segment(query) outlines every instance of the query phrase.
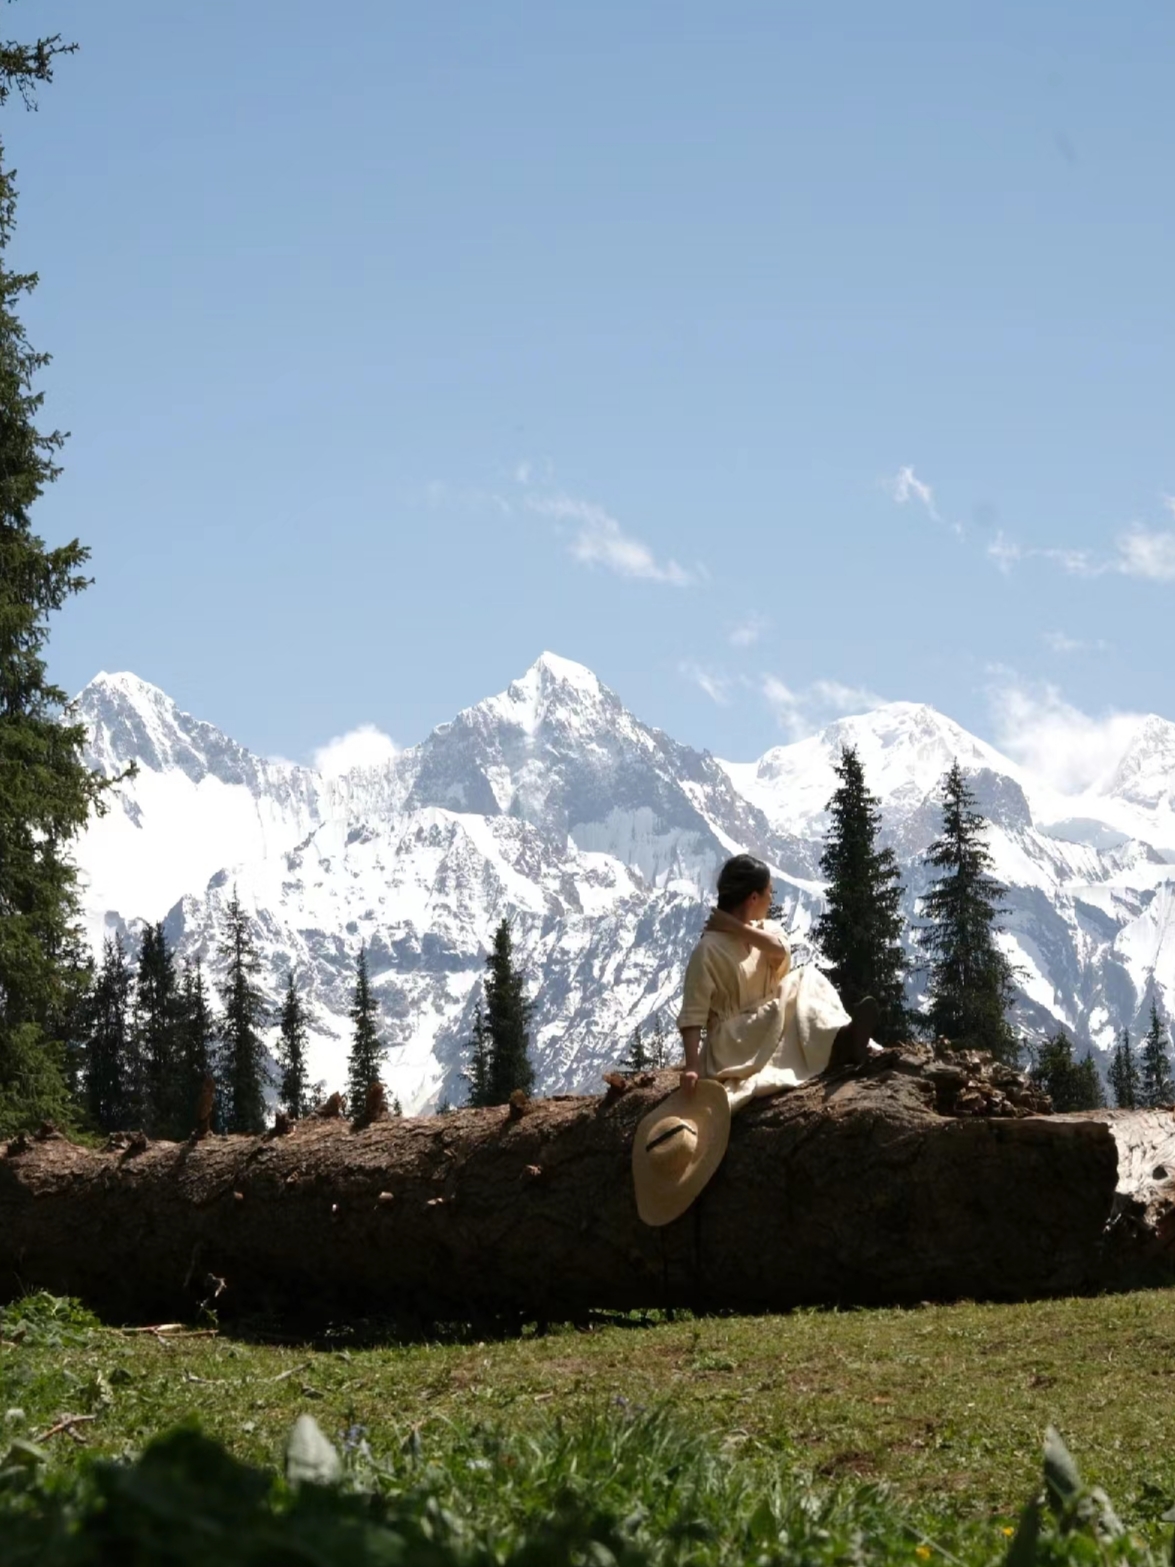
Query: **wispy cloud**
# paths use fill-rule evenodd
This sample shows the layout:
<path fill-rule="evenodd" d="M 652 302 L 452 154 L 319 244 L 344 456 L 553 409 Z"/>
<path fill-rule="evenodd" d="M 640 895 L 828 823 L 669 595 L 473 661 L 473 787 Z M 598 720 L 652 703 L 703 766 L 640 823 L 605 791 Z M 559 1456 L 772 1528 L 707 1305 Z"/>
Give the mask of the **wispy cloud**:
<path fill-rule="evenodd" d="M 778 722 L 792 740 L 805 738 L 836 718 L 848 714 L 874 710 L 884 704 L 886 700 L 864 687 L 851 686 L 829 679 L 816 680 L 802 690 L 793 689 L 777 676 L 766 672 L 760 679 L 761 693 Z"/>
<path fill-rule="evenodd" d="M 730 699 L 731 682 L 729 678 L 690 661 L 681 661 L 678 666 L 678 672 L 691 681 L 718 706 L 726 706 Z"/>
<path fill-rule="evenodd" d="M 1148 531 L 1140 527 L 1136 527 L 1120 537 L 1117 542 L 1118 553 L 1114 568 L 1122 574 L 1158 582 L 1169 582 L 1175 580 L 1175 532 L 1168 530 Z"/>
<path fill-rule="evenodd" d="M 1001 529 L 986 547 L 986 553 L 994 562 L 999 570 L 1006 575 L 1010 573 L 1013 567 L 1022 559 L 1023 553 L 1021 546 L 1009 538 L 1008 539 Z"/>
<path fill-rule="evenodd" d="M 1041 639 L 1052 653 L 1062 656 L 1091 652 L 1102 652 L 1109 650 L 1110 644 L 1101 638 L 1091 640 L 1075 638 L 1061 631 L 1046 631 L 1041 633 Z"/>
<path fill-rule="evenodd" d="M 355 769 L 365 769 L 383 766 L 393 760 L 400 750 L 391 737 L 370 723 L 364 723 L 345 733 L 330 740 L 313 752 L 313 767 L 327 777 L 337 777 Z"/>
<path fill-rule="evenodd" d="M 1175 529 L 1149 529 L 1136 523 L 1117 536 L 1111 551 L 1101 553 L 1085 548 L 1024 546 L 1000 533 L 987 547 L 986 554 L 1005 575 L 1022 561 L 1032 559 L 1045 560 L 1059 566 L 1066 574 L 1084 578 L 1094 578 L 1114 574 L 1162 583 L 1175 582 Z M 1163 504 L 1175 514 L 1175 498 L 1163 496 Z"/>
<path fill-rule="evenodd" d="M 671 559 L 659 560 L 648 544 L 624 531 L 617 519 L 594 503 L 559 492 L 552 494 L 526 494 L 526 505 L 532 511 L 560 522 L 575 524 L 568 551 L 580 564 L 602 568 L 622 577 L 652 581 L 684 588 L 695 581 L 695 575 Z"/>
<path fill-rule="evenodd" d="M 935 504 L 933 490 L 930 484 L 919 479 L 911 465 L 905 465 L 899 469 L 897 475 L 884 481 L 884 485 L 896 503 L 903 505 L 909 503 L 912 499 L 920 502 L 932 519 L 936 521 L 941 520 Z"/>
<path fill-rule="evenodd" d="M 762 637 L 768 628 L 768 621 L 762 616 L 753 612 L 742 619 L 729 633 L 728 640 L 731 646 L 738 648 L 747 648 L 756 644 Z"/>
<path fill-rule="evenodd" d="M 1111 711 L 1098 718 L 1086 714 L 1065 699 L 1056 685 L 1046 682 L 1024 682 L 1012 672 L 998 671 L 999 678 L 989 687 L 989 700 L 993 715 L 996 743 L 1009 755 L 1064 794 L 1079 794 L 1108 779 L 1143 719 L 1138 713 Z"/>

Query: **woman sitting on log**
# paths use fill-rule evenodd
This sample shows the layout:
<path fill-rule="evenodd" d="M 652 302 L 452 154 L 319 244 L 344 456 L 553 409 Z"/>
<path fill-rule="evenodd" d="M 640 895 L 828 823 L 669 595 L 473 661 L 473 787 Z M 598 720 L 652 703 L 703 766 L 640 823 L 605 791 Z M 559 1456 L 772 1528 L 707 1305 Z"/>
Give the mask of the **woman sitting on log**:
<path fill-rule="evenodd" d="M 686 968 L 683 1005 L 677 1021 L 687 1058 L 680 1082 L 689 1093 L 703 1076 L 723 1082 L 733 1112 L 754 1097 L 773 1094 L 829 1070 L 865 1061 L 878 1009 L 873 997 L 862 1000 L 849 1016 L 831 984 L 813 964 L 792 970 L 790 950 L 783 930 L 765 919 L 774 898 L 769 867 L 751 855 L 741 854 L 728 861 L 719 873 L 717 902 Z"/>

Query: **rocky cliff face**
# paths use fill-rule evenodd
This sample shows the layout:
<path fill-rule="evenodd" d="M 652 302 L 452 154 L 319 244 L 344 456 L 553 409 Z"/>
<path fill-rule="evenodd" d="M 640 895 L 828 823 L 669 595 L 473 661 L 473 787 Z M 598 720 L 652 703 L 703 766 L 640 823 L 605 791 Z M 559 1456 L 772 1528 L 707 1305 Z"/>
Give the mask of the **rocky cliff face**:
<path fill-rule="evenodd" d="M 596 1083 L 635 1026 L 672 1020 L 683 964 L 700 927 L 717 867 L 728 854 L 748 848 L 773 864 L 785 913 L 801 943 L 819 907 L 818 854 L 840 745 L 857 745 L 906 878 L 909 917 L 925 884 L 919 858 L 939 825 L 934 791 L 954 756 L 970 774 L 990 826 L 997 873 L 1008 888 L 1007 948 L 1021 970 L 1020 1024 L 1035 1034 L 1062 1024 L 1103 1049 L 1120 1026 L 1135 1027 L 1151 993 L 1175 996 L 1175 947 L 1167 934 L 1175 879 L 1175 819 L 1170 784 L 1175 725 L 1147 719 L 1100 790 L 1062 800 L 996 751 L 929 707 L 900 703 L 836 723 L 823 733 L 745 764 L 723 763 L 641 723 L 589 670 L 547 653 L 505 691 L 470 708 L 385 765 L 334 778 L 256 757 L 134 675 L 99 675 L 79 696 L 79 711 L 91 730 L 91 763 L 112 774 L 136 759 L 140 774 L 79 844 L 92 937 L 120 928 L 133 941 L 143 921 L 163 918 L 182 954 L 201 953 L 211 966 L 233 884 L 253 916 L 269 990 L 276 997 L 292 964 L 314 1009 L 313 1074 L 335 1087 L 345 1076 L 348 1002 L 357 945 L 366 940 L 389 1049 L 386 1079 L 408 1109 L 463 1095 L 459 1064 L 492 930 L 504 914 L 513 920 L 535 1003 L 534 1056 L 543 1089 L 560 1092 Z"/>

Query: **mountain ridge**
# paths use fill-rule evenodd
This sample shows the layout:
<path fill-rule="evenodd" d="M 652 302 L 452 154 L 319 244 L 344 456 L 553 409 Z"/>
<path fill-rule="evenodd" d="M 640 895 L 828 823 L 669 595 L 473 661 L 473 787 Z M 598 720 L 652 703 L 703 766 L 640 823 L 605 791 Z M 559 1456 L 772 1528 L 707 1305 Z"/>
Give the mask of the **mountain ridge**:
<path fill-rule="evenodd" d="M 276 999 L 290 964 L 300 972 L 315 1018 L 311 1067 L 332 1088 L 345 1076 L 349 990 L 359 940 L 366 941 L 388 1047 L 387 1082 L 409 1109 L 461 1096 L 460 1059 L 493 926 L 511 917 L 535 1002 L 534 1050 L 540 1085 L 549 1092 L 588 1086 L 619 1056 L 634 1025 L 672 1020 L 680 977 L 722 859 L 744 848 L 773 865 L 781 900 L 801 950 L 820 907 L 820 843 L 839 745 L 856 743 L 904 874 L 908 920 L 926 883 L 920 856 L 937 829 L 936 787 L 955 754 L 969 773 L 989 823 L 997 874 L 1009 889 L 1005 945 L 1022 970 L 1020 1024 L 1036 1035 L 1063 1023 L 1081 1040 L 1106 1049 L 1117 1027 L 1134 1025 L 1151 994 L 1175 997 L 1175 949 L 1163 914 L 1174 882 L 1175 809 L 1162 777 L 1168 755 L 1175 761 L 1175 724 L 1145 720 L 1131 736 L 1101 795 L 1060 796 L 1011 759 L 924 703 L 897 703 L 838 720 L 814 737 L 770 749 L 754 763 L 727 763 L 643 723 L 587 667 L 546 652 L 504 690 L 473 704 L 388 760 L 329 777 L 301 764 L 261 759 L 136 675 L 101 673 L 77 696 L 75 710 L 90 732 L 89 761 L 110 775 L 136 758 L 141 772 L 78 843 L 91 941 L 119 929 L 133 942 L 144 921 L 163 919 L 180 952 L 212 963 L 233 884 L 255 920 L 267 991 Z"/>

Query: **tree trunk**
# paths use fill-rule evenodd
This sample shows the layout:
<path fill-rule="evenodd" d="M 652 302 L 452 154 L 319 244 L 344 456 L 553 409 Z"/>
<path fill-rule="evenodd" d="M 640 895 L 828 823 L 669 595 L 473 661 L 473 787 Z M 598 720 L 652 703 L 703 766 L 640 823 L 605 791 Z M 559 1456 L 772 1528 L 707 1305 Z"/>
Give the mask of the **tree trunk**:
<path fill-rule="evenodd" d="M 887 1052 L 870 1066 L 753 1103 L 734 1119 L 726 1160 L 685 1216 L 659 1231 L 637 1219 L 630 1175 L 631 1143 L 638 1120 L 676 1083 L 671 1072 L 639 1079 L 624 1093 L 533 1102 L 521 1116 L 503 1108 L 379 1120 L 360 1130 L 339 1119 L 309 1118 L 284 1135 L 220 1137 L 93 1151 L 53 1134 L 15 1141 L 0 1158 L 0 1298 L 35 1287 L 78 1296 L 113 1320 L 159 1320 L 214 1298 L 217 1311 L 379 1315 L 431 1322 L 520 1314 L 532 1319 L 573 1318 L 595 1308 L 687 1307 L 752 1311 L 806 1304 L 859 1304 L 967 1297 L 1020 1298 L 1098 1286 L 1140 1246 L 1106 1250 L 1105 1236 L 1117 1209 L 1118 1141 L 1131 1141 L 1115 1112 L 1063 1117 L 1021 1114 L 1032 1093 L 975 1086 L 974 1077 L 910 1049 Z M 1172 1117 L 1159 1114 L 1136 1140 L 1139 1171 L 1152 1141 L 1171 1140 Z"/>

